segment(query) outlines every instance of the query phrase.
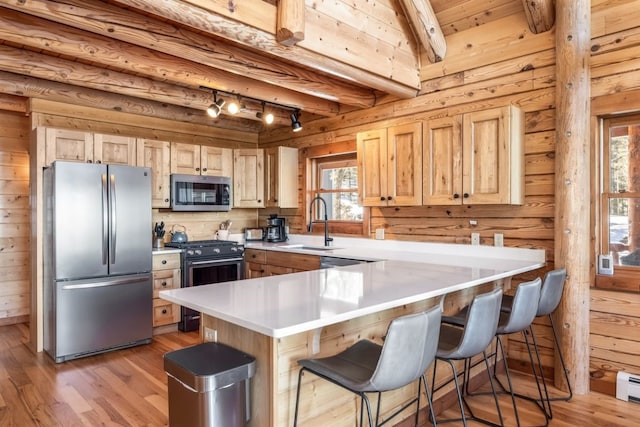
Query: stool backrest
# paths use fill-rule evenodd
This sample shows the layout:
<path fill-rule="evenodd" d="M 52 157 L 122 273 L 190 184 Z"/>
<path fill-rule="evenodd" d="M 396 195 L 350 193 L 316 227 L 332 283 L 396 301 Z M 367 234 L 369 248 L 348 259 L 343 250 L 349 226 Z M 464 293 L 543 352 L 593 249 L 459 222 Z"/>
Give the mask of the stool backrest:
<path fill-rule="evenodd" d="M 566 278 L 566 269 L 564 268 L 549 271 L 545 276 L 541 291 L 540 301 L 538 307 L 537 316 L 542 316 L 550 314 L 557 308 L 561 299 Z"/>
<path fill-rule="evenodd" d="M 441 316 L 440 306 L 436 306 L 428 311 L 400 317 L 393 320 L 389 326 L 378 363 L 370 381 L 376 390 L 383 391 L 396 389 L 404 386 L 414 381 L 422 376 L 435 358 L 435 354 L 437 350 Z"/>
<path fill-rule="evenodd" d="M 510 313 L 501 313 L 500 316 L 508 316 L 507 322 L 503 326 L 501 318 L 500 325 L 497 332 L 503 334 L 508 334 L 521 331 L 530 326 L 537 314 L 541 291 L 542 280 L 539 277 L 534 280 L 529 282 L 521 283 L 516 289 Z"/>
<path fill-rule="evenodd" d="M 461 359 L 471 357 L 484 351 L 495 336 L 499 318 L 502 298 L 502 288 L 496 288 L 493 291 L 475 296 L 469 307 L 462 337 L 455 353 L 455 359 Z"/>

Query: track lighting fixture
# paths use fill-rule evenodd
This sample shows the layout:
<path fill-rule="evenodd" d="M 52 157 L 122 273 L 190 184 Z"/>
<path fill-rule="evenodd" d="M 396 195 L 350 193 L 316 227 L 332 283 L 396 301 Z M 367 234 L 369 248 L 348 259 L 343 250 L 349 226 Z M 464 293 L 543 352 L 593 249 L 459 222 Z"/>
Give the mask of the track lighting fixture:
<path fill-rule="evenodd" d="M 214 103 L 209 106 L 207 110 L 208 115 L 212 117 L 212 118 L 216 118 L 220 115 L 222 107 L 223 107 L 225 103 L 225 99 L 218 99 L 217 96 L 217 92 L 215 91 L 213 92 L 214 96 Z"/>
<path fill-rule="evenodd" d="M 230 114 L 234 115 L 236 114 L 240 111 L 246 108 L 242 103 L 239 95 L 236 100 L 234 100 L 230 101 L 227 105 L 227 110 Z"/>
<path fill-rule="evenodd" d="M 262 111 L 257 113 L 256 112 L 256 117 L 264 121 L 264 123 L 268 125 L 273 123 L 273 122 L 275 118 L 272 112 L 265 112 L 265 102 L 262 102 Z"/>
<path fill-rule="evenodd" d="M 295 112 L 291 113 L 291 125 L 293 132 L 297 132 L 302 131 L 303 127 L 299 120 L 300 110 L 296 110 Z"/>

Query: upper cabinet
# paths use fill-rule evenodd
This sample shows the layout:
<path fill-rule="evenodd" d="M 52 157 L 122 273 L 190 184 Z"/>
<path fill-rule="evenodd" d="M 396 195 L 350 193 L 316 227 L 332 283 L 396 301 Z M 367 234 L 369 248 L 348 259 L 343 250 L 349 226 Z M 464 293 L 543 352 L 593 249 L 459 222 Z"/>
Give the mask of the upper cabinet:
<path fill-rule="evenodd" d="M 459 116 L 431 120 L 426 124 L 423 149 L 424 163 L 423 197 L 425 205 L 494 204 L 522 204 L 524 200 L 524 132 L 523 128 L 524 114 L 516 105 L 499 108 L 469 113 Z"/>
<path fill-rule="evenodd" d="M 139 139 L 137 145 L 138 155 L 137 153 L 138 166 L 150 167 L 152 171 L 152 208 L 166 208 L 170 207 L 170 173 L 169 169 L 170 161 L 170 143 L 165 141 L 160 141 L 143 139 Z"/>
<path fill-rule="evenodd" d="M 422 204 L 422 124 L 418 122 L 404 125 L 358 133 L 357 140 L 358 175 L 360 196 L 363 206 L 409 206 Z"/>
<path fill-rule="evenodd" d="M 231 176 L 233 167 L 232 162 L 232 149 L 180 143 L 171 143 L 171 173 L 198 175 L 223 176 Z"/>
<path fill-rule="evenodd" d="M 103 163 L 127 165 L 136 165 L 136 138 L 112 135 L 95 134 L 86 132 L 62 129 L 48 128 L 45 131 L 45 161 L 47 165 L 57 160 L 75 161 L 94 163 Z"/>
<path fill-rule="evenodd" d="M 289 147 L 273 147 L 265 150 L 265 207 L 298 208 L 298 149 Z"/>
<path fill-rule="evenodd" d="M 260 149 L 235 149 L 233 152 L 233 206 L 239 208 L 261 208 L 265 206 L 264 199 L 264 150 Z"/>

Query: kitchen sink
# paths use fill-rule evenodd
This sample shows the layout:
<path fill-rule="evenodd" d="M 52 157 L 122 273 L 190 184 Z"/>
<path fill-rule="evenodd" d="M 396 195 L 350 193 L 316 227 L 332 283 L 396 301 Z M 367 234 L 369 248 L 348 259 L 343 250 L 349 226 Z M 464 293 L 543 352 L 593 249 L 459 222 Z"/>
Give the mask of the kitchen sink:
<path fill-rule="evenodd" d="M 328 246 L 313 246 L 301 244 L 289 244 L 285 245 L 281 245 L 278 247 L 283 248 L 300 249 L 304 250 L 323 251 L 339 249 L 341 248 L 339 248 L 331 246 L 327 247 Z"/>

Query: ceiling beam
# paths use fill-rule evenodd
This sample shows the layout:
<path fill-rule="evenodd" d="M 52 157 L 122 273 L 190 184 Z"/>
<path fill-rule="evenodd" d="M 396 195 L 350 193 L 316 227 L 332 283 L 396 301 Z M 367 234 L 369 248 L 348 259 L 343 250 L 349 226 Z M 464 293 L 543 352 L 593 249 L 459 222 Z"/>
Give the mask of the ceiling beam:
<path fill-rule="evenodd" d="M 26 97 L 0 93 L 0 110 L 12 111 L 27 114 L 28 110 L 29 99 Z"/>
<path fill-rule="evenodd" d="M 416 71 L 415 86 L 394 81 L 391 77 L 387 77 L 376 74 L 365 68 L 356 67 L 332 58 L 298 46 L 290 47 L 281 45 L 276 39 L 275 34 L 211 12 L 200 7 L 196 7 L 184 1 L 176 0 L 164 0 L 160 2 L 155 0 L 111 0 L 116 3 L 128 6 L 158 16 L 169 16 L 174 20 L 182 24 L 205 32 L 213 36 L 222 37 L 235 43 L 254 49 L 258 49 L 265 54 L 327 74 L 340 79 L 376 89 L 400 98 L 415 98 L 420 85 L 418 69 Z"/>
<path fill-rule="evenodd" d="M 555 6 L 553 0 L 522 0 L 523 7 L 526 15 L 530 31 L 535 34 L 543 33 L 550 30 L 555 25 Z"/>
<path fill-rule="evenodd" d="M 227 43 L 217 41 L 205 35 L 176 27 L 165 22 L 142 15 L 96 0 L 74 0 L 38 2 L 36 1 L 16 2 L 9 0 L 0 0 L 0 5 L 21 12 L 95 33 L 156 51 L 188 60 L 231 73 L 238 77 L 250 77 L 251 81 L 259 80 L 275 86 L 270 93 L 277 98 L 264 100 L 289 105 L 277 95 L 280 87 L 334 102 L 364 108 L 375 104 L 375 96 L 371 90 L 338 81 L 321 74 L 238 48 Z M 249 96 L 253 90 L 252 86 L 238 88 L 231 85 L 217 88 L 230 92 L 236 91 Z M 304 105 L 290 105 L 308 111 L 314 111 Z"/>
<path fill-rule="evenodd" d="M 263 130 L 263 125 L 259 122 L 225 116 L 213 122 L 203 111 L 152 101 L 100 91 L 12 73 L 0 71 L 0 92 L 24 97 L 55 101 L 67 104 L 96 108 L 170 120 L 210 126 L 213 132 L 218 128 L 256 132 Z"/>
<path fill-rule="evenodd" d="M 446 53 L 446 40 L 429 0 L 401 0 L 400 2 L 410 23 L 416 35 L 426 52 L 431 63 L 442 61 Z"/>
<path fill-rule="evenodd" d="M 277 17 L 276 40 L 281 44 L 285 46 L 291 46 L 305 39 L 305 4 L 304 0 L 279 0 L 277 7 Z"/>

